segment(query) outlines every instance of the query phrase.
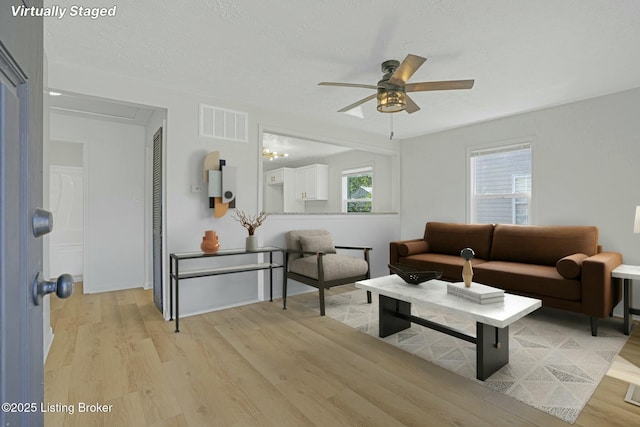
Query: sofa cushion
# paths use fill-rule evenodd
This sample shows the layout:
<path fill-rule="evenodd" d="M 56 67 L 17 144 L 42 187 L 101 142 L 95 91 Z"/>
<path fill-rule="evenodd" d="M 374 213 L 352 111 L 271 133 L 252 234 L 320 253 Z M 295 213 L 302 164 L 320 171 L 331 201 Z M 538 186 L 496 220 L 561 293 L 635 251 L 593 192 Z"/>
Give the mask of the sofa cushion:
<path fill-rule="evenodd" d="M 324 234 L 326 235 L 308 236 L 300 235 L 300 242 L 302 250 L 306 252 L 316 252 L 335 253 L 336 251 L 332 238 L 330 234 Z M 305 254 L 302 256 L 309 256 L 311 255 Z"/>
<path fill-rule="evenodd" d="M 444 254 L 460 256 L 460 251 L 468 246 L 473 249 L 477 257 L 485 260 L 489 259 L 492 242 L 492 236 L 494 228 L 493 224 L 458 224 L 435 222 L 427 222 L 425 229 L 425 234 L 424 238 L 428 243 L 430 252 Z"/>
<path fill-rule="evenodd" d="M 429 253 L 421 253 L 399 258 L 398 263 L 411 266 L 424 271 L 442 271 L 442 280 L 458 281 L 462 281 L 462 269 L 464 261 L 459 255 L 447 255 L 428 252 Z M 477 258 L 471 260 L 472 266 L 482 263 L 487 261 Z"/>
<path fill-rule="evenodd" d="M 415 254 L 424 253 L 429 251 L 429 246 L 427 242 L 423 240 L 419 240 L 417 241 L 404 242 L 398 244 L 398 254 L 403 257 Z"/>
<path fill-rule="evenodd" d="M 349 255 L 333 254 L 328 254 L 323 256 L 324 281 L 329 281 L 349 277 L 362 276 L 366 275 L 368 268 L 367 262 L 362 258 L 357 258 Z M 317 255 L 299 258 L 289 263 L 289 271 L 318 280 L 318 276 Z"/>
<path fill-rule="evenodd" d="M 560 259 L 556 264 L 556 268 L 559 274 L 563 277 L 567 279 L 574 279 L 579 277 L 581 272 L 581 266 L 584 259 L 588 258 L 588 255 L 581 253 L 570 255 Z"/>
<path fill-rule="evenodd" d="M 593 226 L 531 226 L 498 224 L 495 227 L 489 260 L 516 262 L 549 266 L 555 266 L 559 259 L 577 253 L 583 253 L 591 256 L 597 254 L 598 228 Z"/>
<path fill-rule="evenodd" d="M 580 280 L 563 278 L 554 266 L 537 265 L 500 261 L 490 261 L 478 265 L 474 267 L 473 281 L 486 284 L 519 294 L 548 296 L 554 298 L 572 301 L 580 301 L 582 296 Z"/>

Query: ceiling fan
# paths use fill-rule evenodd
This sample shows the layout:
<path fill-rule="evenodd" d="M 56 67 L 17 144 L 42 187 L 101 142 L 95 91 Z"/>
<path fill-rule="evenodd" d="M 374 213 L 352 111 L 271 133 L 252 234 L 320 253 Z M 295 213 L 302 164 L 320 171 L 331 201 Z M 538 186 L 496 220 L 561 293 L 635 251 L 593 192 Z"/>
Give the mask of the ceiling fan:
<path fill-rule="evenodd" d="M 407 83 L 409 79 L 426 60 L 424 57 L 408 54 L 401 64 L 398 60 L 385 60 L 381 65 L 382 72 L 385 73 L 382 79 L 375 85 L 329 82 L 320 82 L 319 85 L 326 86 L 353 87 L 371 89 L 375 89 L 377 92 L 339 110 L 337 112 L 346 112 L 376 97 L 378 102 L 377 110 L 381 112 L 390 113 L 405 111 L 410 114 L 421 109 L 406 93 L 415 92 L 443 90 L 472 89 L 475 80 L 460 80 Z"/>

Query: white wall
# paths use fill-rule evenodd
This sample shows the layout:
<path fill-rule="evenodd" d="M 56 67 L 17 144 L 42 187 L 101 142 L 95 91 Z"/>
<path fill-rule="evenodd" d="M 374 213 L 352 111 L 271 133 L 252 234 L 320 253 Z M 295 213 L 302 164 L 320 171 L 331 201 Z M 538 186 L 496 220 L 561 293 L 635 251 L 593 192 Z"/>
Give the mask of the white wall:
<path fill-rule="evenodd" d="M 145 156 L 143 127 L 52 113 L 50 129 L 52 139 L 84 143 L 84 149 L 87 153 L 85 166 L 88 171 L 87 194 L 85 232 L 85 252 L 84 291 L 89 293 L 144 286 L 144 252 Z"/>
<path fill-rule="evenodd" d="M 466 222 L 467 180 L 466 151 L 467 147 L 527 137 L 533 137 L 532 156 L 533 179 L 532 220 L 533 224 L 594 225 L 600 228 L 600 242 L 606 250 L 622 252 L 624 263 L 640 265 L 640 234 L 632 234 L 635 205 L 640 205 L 640 195 L 636 187 L 640 182 L 640 123 L 637 113 L 640 102 L 640 88 L 611 95 L 483 123 L 403 141 L 401 148 L 401 187 L 402 239 L 423 236 L 425 221 Z M 640 306 L 640 293 L 635 293 L 634 306 Z"/>
<path fill-rule="evenodd" d="M 66 91 L 154 106 L 167 109 L 165 192 L 167 257 L 164 264 L 169 264 L 168 253 L 198 250 L 205 229 L 213 229 L 217 231 L 223 248 L 244 247 L 246 231 L 228 215 L 216 220 L 208 204 L 204 185 L 200 193 L 191 193 L 191 184 L 201 184 L 203 158 L 209 152 L 218 150 L 229 165 L 238 166 L 238 184 L 237 207 L 252 215 L 260 210 L 258 189 L 261 184 L 262 165 L 259 161 L 260 127 L 288 131 L 293 134 L 309 135 L 325 141 L 341 140 L 358 142 L 367 146 L 378 146 L 388 148 L 388 139 L 381 137 L 280 114 L 275 111 L 262 111 L 225 100 L 213 99 L 197 94 L 180 92 L 171 88 L 154 86 L 145 81 L 133 80 L 103 72 L 49 62 L 49 87 Z M 258 272 L 189 280 L 183 284 L 181 295 L 181 314 L 195 313 L 254 301 L 260 297 L 260 285 L 256 287 Z M 198 108 L 201 103 L 249 113 L 249 139 L 246 143 L 207 138 L 198 136 Z M 342 219 L 346 224 L 359 222 L 357 218 L 346 217 Z M 165 315 L 168 319 L 168 303 L 165 303 Z M 267 222 L 262 228 L 266 230 L 270 227 Z M 170 282 L 165 275 L 165 286 Z M 165 287 L 165 296 L 169 294 Z"/>

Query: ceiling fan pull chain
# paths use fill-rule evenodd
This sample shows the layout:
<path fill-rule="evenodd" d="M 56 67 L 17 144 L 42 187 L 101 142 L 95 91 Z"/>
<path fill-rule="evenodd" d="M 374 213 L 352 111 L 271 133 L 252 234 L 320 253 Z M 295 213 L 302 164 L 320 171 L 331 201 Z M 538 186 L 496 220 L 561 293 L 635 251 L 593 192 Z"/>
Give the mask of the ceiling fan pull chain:
<path fill-rule="evenodd" d="M 393 130 L 393 114 L 391 114 L 389 115 L 390 119 L 390 140 L 393 140 L 394 133 Z"/>

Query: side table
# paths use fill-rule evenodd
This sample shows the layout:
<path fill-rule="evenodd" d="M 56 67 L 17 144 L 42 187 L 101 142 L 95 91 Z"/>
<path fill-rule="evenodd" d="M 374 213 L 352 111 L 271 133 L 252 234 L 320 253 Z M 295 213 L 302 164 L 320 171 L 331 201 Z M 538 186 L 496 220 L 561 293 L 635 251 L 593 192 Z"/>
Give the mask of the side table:
<path fill-rule="evenodd" d="M 611 274 L 612 279 L 613 278 L 623 279 L 623 300 L 624 322 L 624 332 L 627 336 L 631 333 L 632 326 L 631 314 L 640 315 L 640 309 L 634 308 L 631 307 L 632 299 L 632 280 L 640 280 L 640 266 L 628 265 L 622 264 L 613 270 Z"/>

